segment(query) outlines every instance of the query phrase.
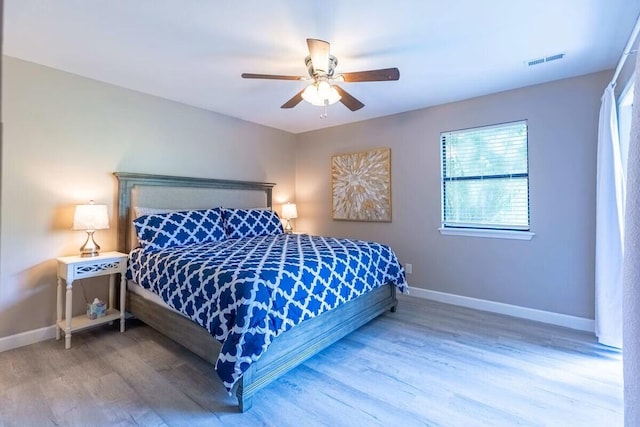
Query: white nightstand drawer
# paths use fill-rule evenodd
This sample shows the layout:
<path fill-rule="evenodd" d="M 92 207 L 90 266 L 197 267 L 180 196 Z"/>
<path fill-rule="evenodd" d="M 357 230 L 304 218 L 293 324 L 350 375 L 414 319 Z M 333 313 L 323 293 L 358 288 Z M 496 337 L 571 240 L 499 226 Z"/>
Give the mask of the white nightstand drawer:
<path fill-rule="evenodd" d="M 119 259 L 117 260 L 107 260 L 99 262 L 92 262 L 81 264 L 73 264 L 73 275 L 75 279 L 79 279 L 92 276 L 97 273 L 101 275 L 121 272 L 123 269 L 124 259 Z"/>
<path fill-rule="evenodd" d="M 71 256 L 58 258 L 58 276 L 64 279 L 68 282 L 72 282 L 79 279 L 126 272 L 126 267 L 127 255 L 116 252 L 106 252 L 94 257 Z"/>

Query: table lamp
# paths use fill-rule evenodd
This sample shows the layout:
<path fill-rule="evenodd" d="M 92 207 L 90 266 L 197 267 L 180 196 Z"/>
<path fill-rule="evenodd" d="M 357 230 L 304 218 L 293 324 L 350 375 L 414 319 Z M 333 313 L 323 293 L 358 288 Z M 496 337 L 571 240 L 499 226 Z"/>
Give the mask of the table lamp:
<path fill-rule="evenodd" d="M 282 206 L 282 217 L 287 220 L 286 227 L 285 225 L 284 232 L 290 235 L 293 231 L 293 228 L 290 222 L 291 219 L 297 218 L 297 211 L 296 204 L 288 202 Z"/>
<path fill-rule="evenodd" d="M 80 255 L 83 257 L 90 257 L 99 255 L 100 247 L 94 240 L 93 235 L 96 230 L 105 229 L 109 229 L 109 222 L 107 206 L 103 204 L 95 204 L 93 200 L 88 204 L 76 205 L 72 230 L 82 230 L 87 232 L 87 239 L 80 249 Z"/>

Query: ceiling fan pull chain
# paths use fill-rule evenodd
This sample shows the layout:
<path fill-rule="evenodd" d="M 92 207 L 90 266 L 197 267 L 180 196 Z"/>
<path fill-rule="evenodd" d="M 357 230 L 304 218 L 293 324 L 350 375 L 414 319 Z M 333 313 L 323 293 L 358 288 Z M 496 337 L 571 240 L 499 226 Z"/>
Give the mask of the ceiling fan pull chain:
<path fill-rule="evenodd" d="M 328 107 L 329 103 L 328 99 L 325 99 L 324 102 L 324 111 L 320 116 L 321 119 L 327 118 L 328 114 Z"/>

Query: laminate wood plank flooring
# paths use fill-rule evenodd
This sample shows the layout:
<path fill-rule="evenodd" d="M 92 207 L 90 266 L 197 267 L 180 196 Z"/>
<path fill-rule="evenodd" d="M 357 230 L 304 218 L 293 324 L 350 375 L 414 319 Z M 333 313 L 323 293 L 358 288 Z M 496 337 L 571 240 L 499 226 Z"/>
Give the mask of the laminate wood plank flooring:
<path fill-rule="evenodd" d="M 124 335 L 115 326 L 104 326 L 73 335 L 72 348 L 64 351 L 64 341 L 52 340 L 0 353 L 0 426 L 451 426 L 563 426 L 615 427 L 623 425 L 622 352 L 599 344 L 592 334 L 401 295 L 398 312 L 385 314 L 352 333 L 259 392 L 249 413 L 238 413 L 236 399 L 227 394 L 211 365 L 137 320 L 129 320 Z"/>

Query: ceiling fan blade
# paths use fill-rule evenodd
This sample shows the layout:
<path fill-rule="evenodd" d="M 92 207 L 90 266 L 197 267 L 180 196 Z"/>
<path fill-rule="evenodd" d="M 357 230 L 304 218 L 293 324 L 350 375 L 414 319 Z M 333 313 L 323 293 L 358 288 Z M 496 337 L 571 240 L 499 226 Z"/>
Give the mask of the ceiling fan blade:
<path fill-rule="evenodd" d="M 254 79 L 264 79 L 287 80 L 302 80 L 306 78 L 299 76 L 276 75 L 266 74 L 260 74 L 244 73 L 240 76 L 243 78 Z"/>
<path fill-rule="evenodd" d="M 341 75 L 345 82 L 357 82 L 380 81 L 392 81 L 399 80 L 399 72 L 398 68 L 386 68 L 388 69 L 383 69 L 364 71 L 358 72 L 342 73 Z"/>
<path fill-rule="evenodd" d="M 303 99 L 302 96 L 304 89 L 303 89 L 282 105 L 281 108 L 292 108 L 299 104 Z"/>
<path fill-rule="evenodd" d="M 329 56 L 330 44 L 324 40 L 314 39 L 307 39 L 307 43 L 314 71 L 315 72 L 321 72 L 327 75 L 329 68 Z"/>
<path fill-rule="evenodd" d="M 352 111 L 356 111 L 364 107 L 364 104 L 348 93 L 343 89 L 337 85 L 333 85 L 333 86 L 341 96 L 340 102 L 344 104 L 348 108 Z"/>

